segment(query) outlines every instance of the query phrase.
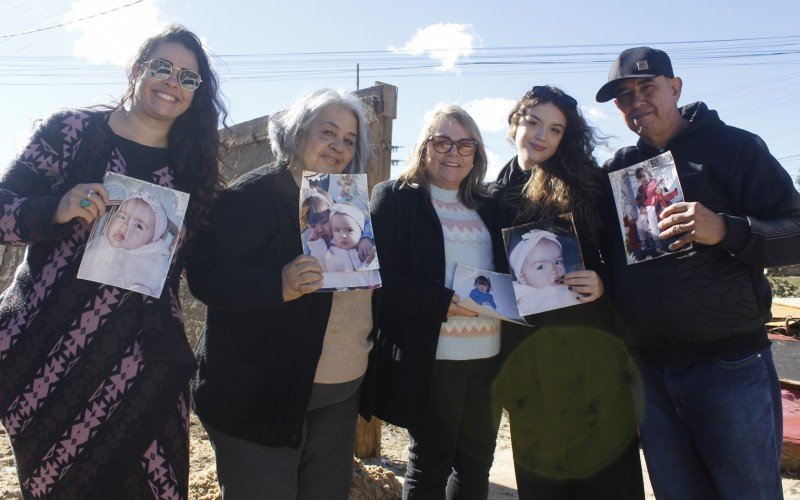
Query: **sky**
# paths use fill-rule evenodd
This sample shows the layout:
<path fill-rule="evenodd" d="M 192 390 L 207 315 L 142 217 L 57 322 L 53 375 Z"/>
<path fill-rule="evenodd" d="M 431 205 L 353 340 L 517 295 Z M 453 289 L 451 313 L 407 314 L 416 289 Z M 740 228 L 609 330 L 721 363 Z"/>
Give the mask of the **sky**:
<path fill-rule="evenodd" d="M 395 178 L 417 137 L 425 117 L 441 104 L 457 103 L 471 113 L 481 128 L 490 162 L 488 181 L 516 152 L 505 136 L 509 109 L 534 84 L 554 84 L 576 98 L 586 118 L 608 140 L 594 152 L 599 162 L 609 157 L 617 148 L 634 143 L 637 138 L 625 126 L 613 103 L 598 104 L 594 98 L 617 54 L 626 47 L 649 45 L 667 51 L 684 83 L 681 105 L 703 99 L 727 123 L 759 134 L 795 180 L 800 171 L 800 53 L 800 3 L 795 0 L 725 0 L 653 2 L 581 2 L 483 1 L 439 2 L 408 0 L 401 2 L 364 2 L 161 0 L 0 0 L 0 102 L 6 118 L 0 121 L 0 165 L 7 165 L 23 146 L 34 121 L 60 108 L 112 102 L 125 90 L 125 66 L 143 40 L 168 22 L 182 23 L 199 35 L 212 55 L 229 111 L 228 124 L 235 124 L 283 109 L 301 93 L 324 87 L 356 89 L 356 63 L 360 66 L 361 88 L 379 81 L 398 86 L 398 116 L 394 123 L 394 158 L 402 162 L 391 171 Z"/>

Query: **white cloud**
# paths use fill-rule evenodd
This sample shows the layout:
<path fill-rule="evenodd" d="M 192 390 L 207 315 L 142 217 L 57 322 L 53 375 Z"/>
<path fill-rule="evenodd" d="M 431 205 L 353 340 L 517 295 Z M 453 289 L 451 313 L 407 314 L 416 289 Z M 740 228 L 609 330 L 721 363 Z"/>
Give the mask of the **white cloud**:
<path fill-rule="evenodd" d="M 96 64 L 109 63 L 125 66 L 135 54 L 141 44 L 145 39 L 161 30 L 166 22 L 159 6 L 162 0 L 144 0 L 143 2 L 106 14 L 65 26 L 68 31 L 80 32 L 80 36 L 74 43 L 73 50 L 74 56 L 83 57 Z M 74 0 L 71 5 L 71 11 L 65 15 L 64 21 L 69 22 L 101 13 L 126 3 L 119 0 L 113 3 L 106 0 Z"/>
<path fill-rule="evenodd" d="M 508 114 L 515 103 L 514 100 L 502 98 L 482 98 L 461 103 L 440 101 L 430 108 L 426 110 L 420 123 L 420 127 L 431 120 L 435 112 L 451 104 L 458 104 L 474 118 L 482 134 L 502 132 L 506 132 Z"/>
<path fill-rule="evenodd" d="M 458 72 L 457 64 L 460 59 L 465 59 L 474 53 L 474 47 L 480 44 L 480 38 L 471 24 L 438 23 L 418 29 L 412 37 L 400 49 L 389 45 L 388 50 L 397 53 L 406 53 L 414 55 L 428 54 L 428 58 L 441 62 L 437 70 Z"/>
<path fill-rule="evenodd" d="M 598 107 L 592 106 L 580 106 L 582 112 L 587 119 L 591 121 L 602 121 L 609 120 L 611 117 L 604 111 Z"/>
<path fill-rule="evenodd" d="M 436 103 L 433 107 L 426 110 L 424 114 L 422 119 L 419 124 L 420 128 L 431 121 L 435 113 L 440 110 L 447 106 L 449 104 L 442 101 Z"/>
<path fill-rule="evenodd" d="M 503 132 L 507 130 L 508 126 L 508 115 L 516 101 L 510 99 L 500 98 L 482 98 L 464 103 L 463 108 L 471 115 L 478 125 L 482 133 L 488 133 Z"/>
<path fill-rule="evenodd" d="M 504 164 L 501 160 L 498 154 L 487 150 L 487 159 L 488 163 L 486 176 L 484 180 L 488 182 L 494 181 L 497 177 Z"/>

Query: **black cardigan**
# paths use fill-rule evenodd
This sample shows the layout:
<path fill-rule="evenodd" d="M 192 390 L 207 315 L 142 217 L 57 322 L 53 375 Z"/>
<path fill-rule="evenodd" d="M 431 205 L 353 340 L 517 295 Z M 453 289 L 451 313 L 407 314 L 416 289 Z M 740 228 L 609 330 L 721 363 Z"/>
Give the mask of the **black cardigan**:
<path fill-rule="evenodd" d="M 378 333 L 375 344 L 378 359 L 376 365 L 376 386 L 374 415 L 393 424 L 406 427 L 420 423 L 427 413 L 431 370 L 435 358 L 441 324 L 447 320 L 447 314 L 454 291 L 445 287 L 445 253 L 442 227 L 427 190 L 396 180 L 381 183 L 373 189 L 371 211 L 383 285 L 383 294 Z M 478 213 L 489 228 L 491 204 L 486 199 L 479 199 Z"/>
<path fill-rule="evenodd" d="M 208 306 L 205 327 L 196 350 L 199 368 L 192 382 L 192 407 L 204 423 L 227 434 L 264 445 L 299 447 L 302 437 L 302 428 L 331 308 L 331 293 L 311 293 L 288 302 L 282 300 L 282 267 L 302 253 L 299 222 L 299 190 L 288 169 L 265 165 L 241 177 L 222 194 L 211 216 L 211 228 L 200 238 L 188 267 L 188 281 L 191 292 Z M 368 374 L 362 394 L 362 410 L 368 414 L 372 392 Z M 377 321 L 376 298 L 373 294 L 373 318 Z"/>

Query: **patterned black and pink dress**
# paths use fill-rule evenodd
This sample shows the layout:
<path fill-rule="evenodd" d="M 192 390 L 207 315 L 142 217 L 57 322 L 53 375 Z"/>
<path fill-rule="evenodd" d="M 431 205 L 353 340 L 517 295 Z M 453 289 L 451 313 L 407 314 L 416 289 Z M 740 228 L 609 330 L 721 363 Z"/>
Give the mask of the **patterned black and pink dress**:
<path fill-rule="evenodd" d="M 196 363 L 185 336 L 178 297 L 181 255 L 174 259 L 161 298 L 155 299 L 137 293 L 75 278 L 91 226 L 78 220 L 55 226 L 51 219 L 63 194 L 78 183 L 100 182 L 108 170 L 176 189 L 166 150 L 143 146 L 114 135 L 107 123 L 109 111 L 76 110 L 57 113 L 41 125 L 27 147 L 0 176 L 0 237 L 5 245 L 28 245 L 26 256 L 0 303 L 0 417 L 12 443 L 24 498 L 165 498 L 187 498 L 188 485 L 188 382 Z"/>

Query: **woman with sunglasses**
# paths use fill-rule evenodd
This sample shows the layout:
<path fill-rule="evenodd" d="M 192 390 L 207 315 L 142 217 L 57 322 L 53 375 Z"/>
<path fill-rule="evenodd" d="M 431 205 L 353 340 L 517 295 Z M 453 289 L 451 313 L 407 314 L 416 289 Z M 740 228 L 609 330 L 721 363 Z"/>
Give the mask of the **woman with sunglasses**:
<path fill-rule="evenodd" d="M 497 255 L 503 252 L 501 229 L 568 213 L 572 213 L 586 270 L 567 273 L 563 280 L 581 304 L 571 307 L 544 312 L 527 319 L 536 327 L 503 323 L 504 362 L 495 385 L 497 396 L 509 413 L 517 485 L 520 499 L 644 499 L 631 386 L 631 366 L 613 311 L 604 294 L 609 228 L 604 229 L 599 216 L 601 204 L 612 203 L 604 176 L 592 155 L 597 138 L 594 130 L 585 121 L 574 98 L 555 87 L 537 85 L 519 99 L 509 115 L 508 139 L 517 147 L 517 154 L 506 164 L 495 183 L 495 218 L 492 236 Z M 503 272 L 509 272 L 506 259 L 497 259 Z"/>
<path fill-rule="evenodd" d="M 424 126 L 408 160 L 409 169 L 397 180 L 384 182 L 374 188 L 371 208 L 377 246 L 380 250 L 383 290 L 380 331 L 376 344 L 378 353 L 375 415 L 389 422 L 409 429 L 410 438 L 408 467 L 403 492 L 404 498 L 487 498 L 489 470 L 492 462 L 499 417 L 491 403 L 491 387 L 500 346 L 500 322 L 461 307 L 452 287 L 456 262 L 487 270 L 494 270 L 491 239 L 486 222 L 490 220 L 489 203 L 482 185 L 487 166 L 487 157 L 477 125 L 467 112 L 455 105 L 438 110 Z"/>
<path fill-rule="evenodd" d="M 195 362 L 182 322 L 178 291 L 186 244 L 177 251 L 161 296 L 157 298 L 75 278 L 93 222 L 104 213 L 109 198 L 101 182 L 108 171 L 191 193 L 182 241 L 187 242 L 202 229 L 222 180 L 218 171 L 218 121 L 227 114 L 218 94 L 217 82 L 199 38 L 185 28 L 173 25 L 144 42 L 129 69 L 129 85 L 120 102 L 112 107 L 61 111 L 50 117 L 35 132 L 28 145 L 0 177 L 0 202 L 5 208 L 0 216 L 2 244 L 28 246 L 27 254 L 0 303 L 0 416 L 12 444 L 24 498 L 186 498 L 188 494 L 188 389 Z"/>

